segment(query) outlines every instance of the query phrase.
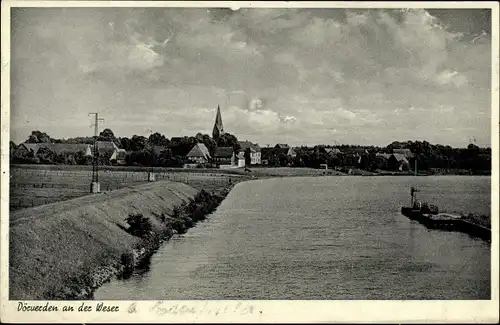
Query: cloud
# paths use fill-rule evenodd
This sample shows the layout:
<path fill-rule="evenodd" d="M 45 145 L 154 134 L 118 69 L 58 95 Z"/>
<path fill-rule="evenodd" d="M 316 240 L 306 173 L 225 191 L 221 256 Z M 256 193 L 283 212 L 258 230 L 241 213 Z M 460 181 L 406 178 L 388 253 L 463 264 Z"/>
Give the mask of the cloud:
<path fill-rule="evenodd" d="M 58 120 L 63 124 L 76 116 L 86 116 L 88 111 L 100 110 L 116 134 L 125 135 L 142 130 L 133 126 L 133 121 L 174 136 L 187 132 L 210 132 L 214 118 L 212 110 L 221 105 L 225 128 L 236 135 L 240 132 L 256 142 L 275 142 L 290 140 L 314 143 L 330 142 L 333 129 L 339 142 L 354 143 L 367 140 L 379 144 L 420 136 L 422 128 L 429 134 L 435 134 L 441 143 L 462 143 L 460 133 L 477 126 L 478 140 L 489 144 L 490 106 L 491 34 L 479 18 L 464 25 L 460 11 L 447 11 L 442 17 L 427 10 L 378 10 L 242 8 L 238 10 L 207 8 L 27 8 L 14 11 L 12 23 L 12 127 L 21 129 L 23 121 L 30 120 L 40 129 L 53 126 L 47 121 Z M 55 136 L 72 136 L 70 128 L 52 128 Z M 444 123 L 453 123 L 454 133 L 440 134 Z M 73 131 L 88 134 L 88 128 L 81 126 Z M 466 17 L 474 17 L 472 10 Z M 429 116 L 436 120 L 429 123 Z"/>
<path fill-rule="evenodd" d="M 252 111 L 261 110 L 263 106 L 263 103 L 261 99 L 251 99 L 249 103 L 248 110 Z"/>
<path fill-rule="evenodd" d="M 450 72 L 452 71 L 446 70 L 440 73 L 436 78 L 437 83 L 441 85 L 445 85 L 452 84 L 457 87 L 457 88 L 467 84 L 467 78 L 463 75 L 460 74 L 456 71 Z"/>

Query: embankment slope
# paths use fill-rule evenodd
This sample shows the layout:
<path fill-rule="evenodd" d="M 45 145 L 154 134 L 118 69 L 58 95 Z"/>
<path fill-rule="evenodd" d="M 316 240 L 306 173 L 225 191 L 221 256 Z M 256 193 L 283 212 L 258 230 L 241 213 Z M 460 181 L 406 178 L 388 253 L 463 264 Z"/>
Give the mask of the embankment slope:
<path fill-rule="evenodd" d="M 50 292 L 58 291 L 71 278 L 80 278 L 92 273 L 98 267 L 106 266 L 120 259 L 121 255 L 130 250 L 141 240 L 124 230 L 129 227 L 124 219 L 132 213 L 140 213 L 151 220 L 153 224 L 159 223 L 157 216 L 163 214 L 170 216 L 175 206 L 186 205 L 199 191 L 183 183 L 162 181 L 78 198 L 62 202 L 17 211 L 10 214 L 9 251 L 9 267 L 10 299 L 26 299 L 33 300 L 50 298 Z"/>

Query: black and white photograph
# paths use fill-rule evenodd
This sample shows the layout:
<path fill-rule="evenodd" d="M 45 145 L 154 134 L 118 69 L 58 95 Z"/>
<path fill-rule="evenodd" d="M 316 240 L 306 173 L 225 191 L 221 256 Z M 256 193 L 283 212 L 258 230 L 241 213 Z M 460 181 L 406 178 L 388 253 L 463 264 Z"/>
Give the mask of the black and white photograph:
<path fill-rule="evenodd" d="M 61 313 L 63 301 L 104 313 L 127 313 L 120 302 L 154 301 L 148 310 L 163 314 L 169 301 L 237 301 L 241 314 L 264 312 L 242 301 L 477 301 L 498 303 L 498 97 L 498 3 L 450 7 L 379 4 L 372 2 L 347 6 L 284 2 L 175 3 L 106 2 L 78 3 L 11 2 L 2 3 L 2 40 L 2 85 L 2 132 L 2 260 L 2 306 L 7 300 L 16 306 L 8 320 L 16 320 L 15 313 L 37 318 L 45 308 Z M 498 322 L 498 311 L 486 309 L 472 312 L 474 319 Z M 135 302 L 127 311 L 135 312 Z"/>

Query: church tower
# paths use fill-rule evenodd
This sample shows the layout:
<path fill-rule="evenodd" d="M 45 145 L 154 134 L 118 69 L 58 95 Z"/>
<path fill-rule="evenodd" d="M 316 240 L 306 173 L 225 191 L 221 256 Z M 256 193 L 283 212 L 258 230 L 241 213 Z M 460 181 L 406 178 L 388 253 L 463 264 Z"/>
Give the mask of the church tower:
<path fill-rule="evenodd" d="M 218 105 L 216 117 L 212 135 L 214 140 L 217 141 L 224 133 L 223 125 L 221 116 L 220 109 L 219 105 Z"/>

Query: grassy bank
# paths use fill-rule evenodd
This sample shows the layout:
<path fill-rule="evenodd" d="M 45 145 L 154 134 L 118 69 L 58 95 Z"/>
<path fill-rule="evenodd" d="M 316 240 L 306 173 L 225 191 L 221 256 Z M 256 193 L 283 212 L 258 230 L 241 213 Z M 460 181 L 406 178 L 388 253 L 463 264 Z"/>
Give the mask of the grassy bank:
<path fill-rule="evenodd" d="M 9 184 L 10 190 L 9 204 L 11 211 L 43 205 L 89 195 L 92 176 L 92 170 L 69 170 L 35 169 L 14 167 L 10 171 L 10 180 Z M 245 175 L 238 175 L 211 173 L 164 172 L 155 172 L 156 180 L 167 180 L 185 183 L 189 185 L 202 183 L 217 187 L 229 185 Z M 101 191 L 108 192 L 131 186 L 148 183 L 146 171 L 102 171 L 98 174 L 101 187 Z"/>
<path fill-rule="evenodd" d="M 39 206 L 52 203 L 89 195 L 92 176 L 92 170 L 82 166 L 56 165 L 12 165 L 10 169 L 9 196 L 9 205 L 11 211 Z M 244 169 L 221 170 L 217 169 L 193 169 L 155 168 L 155 175 L 157 180 L 167 180 L 184 183 L 196 188 L 210 191 L 233 184 L 239 181 L 249 179 L 275 177 L 340 175 L 340 172 L 306 168 L 271 168 L 257 167 L 246 173 Z M 98 174 L 102 192 L 109 192 L 123 188 L 148 183 L 147 168 L 137 167 L 117 167 L 109 166 Z"/>
<path fill-rule="evenodd" d="M 182 183 L 163 181 L 115 191 L 17 211 L 10 214 L 10 246 L 9 255 L 10 299 L 88 299 L 92 297 L 92 291 L 114 275 L 125 275 L 132 270 L 135 265 L 148 256 L 175 232 L 183 232 L 210 213 L 222 201 L 229 189 L 225 187 L 214 188 L 213 192 L 201 191 Z"/>

